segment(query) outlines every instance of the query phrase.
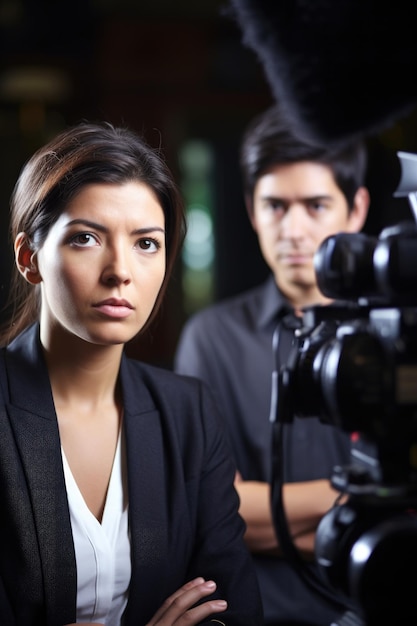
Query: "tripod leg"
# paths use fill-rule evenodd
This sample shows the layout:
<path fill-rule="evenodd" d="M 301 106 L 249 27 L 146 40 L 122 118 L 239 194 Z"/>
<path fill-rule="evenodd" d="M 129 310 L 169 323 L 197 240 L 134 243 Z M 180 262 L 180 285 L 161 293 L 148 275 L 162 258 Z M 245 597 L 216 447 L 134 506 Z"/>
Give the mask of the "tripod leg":
<path fill-rule="evenodd" d="M 340 619 L 336 622 L 332 622 L 331 626 L 366 626 L 365 622 L 356 614 L 352 611 L 348 611 L 342 615 Z"/>

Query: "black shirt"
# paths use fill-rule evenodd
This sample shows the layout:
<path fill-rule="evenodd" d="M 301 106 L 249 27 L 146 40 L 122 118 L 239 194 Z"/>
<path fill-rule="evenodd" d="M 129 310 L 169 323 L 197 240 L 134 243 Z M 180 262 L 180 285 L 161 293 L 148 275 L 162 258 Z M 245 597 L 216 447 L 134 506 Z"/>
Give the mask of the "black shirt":
<path fill-rule="evenodd" d="M 244 480 L 272 482 L 272 423 L 270 419 L 271 395 L 271 377 L 277 361 L 272 346 L 274 331 L 279 328 L 280 360 L 290 353 L 295 327 L 287 321 L 293 310 L 280 292 L 271 276 L 264 284 L 239 295 L 214 305 L 196 314 L 186 323 L 179 341 L 174 368 L 181 373 L 196 376 L 208 383 L 226 420 L 237 467 Z M 297 482 L 331 477 L 334 466 L 338 464 L 346 465 L 350 460 L 350 435 L 330 425 L 321 423 L 318 418 L 297 418 L 284 426 L 283 441 L 283 481 Z M 329 624 L 339 613 L 308 589 L 290 564 L 283 559 L 253 555 L 263 598 L 266 623 L 303 622 L 307 624 Z"/>

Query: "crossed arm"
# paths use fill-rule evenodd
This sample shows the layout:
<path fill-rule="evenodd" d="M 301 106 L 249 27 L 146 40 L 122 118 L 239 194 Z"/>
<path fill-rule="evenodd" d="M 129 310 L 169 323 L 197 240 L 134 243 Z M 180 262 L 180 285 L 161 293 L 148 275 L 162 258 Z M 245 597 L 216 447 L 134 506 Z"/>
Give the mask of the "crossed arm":
<path fill-rule="evenodd" d="M 333 505 L 338 494 L 334 490 L 327 479 L 283 484 L 283 502 L 290 534 L 296 547 L 307 558 L 313 558 L 314 552 L 315 531 L 320 520 Z M 269 483 L 254 481 L 244 481 L 237 472 L 235 483 L 240 499 L 240 513 L 247 525 L 245 540 L 250 551 L 254 553 L 262 553 L 280 554 L 280 549 L 273 522 L 271 507 L 271 492 Z"/>
<path fill-rule="evenodd" d="M 206 620 L 210 620 L 211 614 L 223 612 L 227 607 L 226 601 L 217 599 L 208 600 L 200 605 L 194 606 L 196 602 L 213 593 L 217 587 L 214 581 L 207 581 L 200 577 L 186 583 L 166 600 L 146 626 L 183 626 L 194 626 Z M 100 623 L 89 623 L 77 624 L 73 623 L 65 626 L 104 626 Z M 223 624 L 220 620 L 214 619 L 213 624 Z"/>

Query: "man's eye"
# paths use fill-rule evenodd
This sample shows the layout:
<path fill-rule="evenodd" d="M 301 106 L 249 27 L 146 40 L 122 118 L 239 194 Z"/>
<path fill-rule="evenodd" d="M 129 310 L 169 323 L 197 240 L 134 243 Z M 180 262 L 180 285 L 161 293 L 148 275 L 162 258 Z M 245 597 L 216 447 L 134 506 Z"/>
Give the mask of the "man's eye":
<path fill-rule="evenodd" d="M 310 210 L 314 211 L 312 212 L 317 212 L 323 210 L 325 207 L 323 203 L 321 202 L 315 202 L 310 204 Z"/>
<path fill-rule="evenodd" d="M 278 201 L 270 201 L 269 204 L 269 208 L 274 211 L 278 211 L 283 209 L 283 203 Z"/>

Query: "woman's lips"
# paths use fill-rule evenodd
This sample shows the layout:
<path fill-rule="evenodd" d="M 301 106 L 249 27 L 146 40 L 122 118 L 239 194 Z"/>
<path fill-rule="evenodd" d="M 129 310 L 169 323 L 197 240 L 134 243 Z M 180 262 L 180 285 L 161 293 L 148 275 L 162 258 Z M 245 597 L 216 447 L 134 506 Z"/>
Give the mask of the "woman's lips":
<path fill-rule="evenodd" d="M 120 299 L 120 300 L 112 298 L 100 302 L 94 305 L 94 308 L 104 315 L 110 317 L 120 319 L 126 318 L 132 313 L 133 309 L 132 305 L 128 301 Z"/>

